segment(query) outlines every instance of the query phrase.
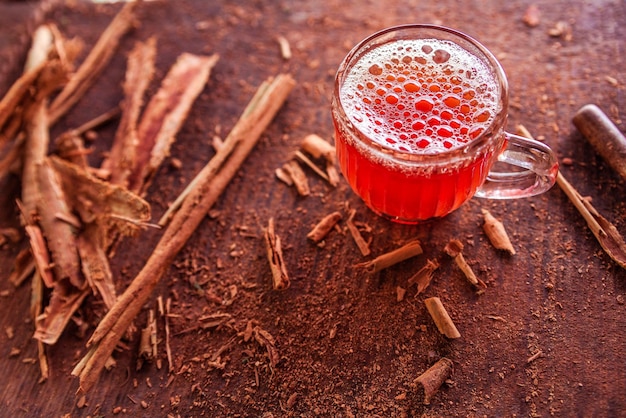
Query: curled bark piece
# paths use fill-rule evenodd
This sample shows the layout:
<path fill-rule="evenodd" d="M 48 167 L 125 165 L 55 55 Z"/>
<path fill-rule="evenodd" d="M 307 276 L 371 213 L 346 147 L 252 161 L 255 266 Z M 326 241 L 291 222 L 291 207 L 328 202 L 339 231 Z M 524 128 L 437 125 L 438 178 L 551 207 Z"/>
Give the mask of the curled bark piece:
<path fill-rule="evenodd" d="M 482 280 L 478 279 L 472 269 L 467 262 L 464 257 L 462 252 L 463 244 L 459 240 L 453 239 L 445 246 L 444 251 L 451 257 L 452 257 L 457 265 L 461 270 L 468 281 L 474 286 L 479 287 L 486 288 L 485 284 Z"/>
<path fill-rule="evenodd" d="M 275 234 L 274 223 L 273 218 L 270 218 L 267 229 L 265 231 L 265 237 L 268 260 L 270 264 L 272 275 L 273 290 L 282 290 L 287 289 L 290 285 L 290 280 L 286 268 L 283 257 L 280 237 Z"/>
<path fill-rule="evenodd" d="M 482 212 L 484 216 L 484 221 L 483 228 L 492 245 L 497 249 L 505 251 L 514 256 L 516 252 L 512 245 L 503 223 L 498 220 L 487 210 L 483 209 Z"/>
<path fill-rule="evenodd" d="M 423 390 L 423 402 L 425 405 L 429 405 L 432 398 L 437 392 L 442 385 L 451 375 L 453 368 L 453 361 L 445 357 L 442 358 L 422 374 L 413 381 Z"/>
<path fill-rule="evenodd" d="M 320 242 L 337 223 L 342 217 L 340 212 L 336 211 L 328 215 L 321 220 L 307 235 L 308 238 L 315 242 Z"/>
<path fill-rule="evenodd" d="M 417 284 L 417 291 L 416 295 L 418 295 L 424 291 L 429 285 L 432 280 L 434 271 L 438 269 L 440 265 L 436 259 L 434 260 L 428 260 L 425 266 L 423 267 L 411 277 L 408 280 L 408 285 Z"/>
<path fill-rule="evenodd" d="M 461 335 L 457 329 L 438 296 L 423 300 L 426 306 L 428 311 L 436 325 L 440 333 L 451 339 L 461 338 Z"/>
<path fill-rule="evenodd" d="M 412 257 L 422 254 L 423 252 L 420 242 L 418 240 L 414 240 L 390 252 L 383 254 L 368 262 L 358 264 L 355 266 L 363 268 L 372 274 Z"/>
<path fill-rule="evenodd" d="M 303 196 L 307 196 L 310 194 L 310 190 L 308 182 L 306 175 L 300 166 L 295 160 L 291 160 L 283 165 L 283 170 L 287 173 L 294 183 L 299 195 Z"/>

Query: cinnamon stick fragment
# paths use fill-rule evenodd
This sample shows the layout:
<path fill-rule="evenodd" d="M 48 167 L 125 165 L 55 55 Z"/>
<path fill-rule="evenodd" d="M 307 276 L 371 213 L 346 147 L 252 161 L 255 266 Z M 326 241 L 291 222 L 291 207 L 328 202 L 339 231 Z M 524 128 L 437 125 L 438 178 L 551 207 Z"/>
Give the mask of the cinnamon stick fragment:
<path fill-rule="evenodd" d="M 516 252 L 510 240 L 503 223 L 498 220 L 487 210 L 483 209 L 482 211 L 484 219 L 483 229 L 493 246 L 497 249 L 505 251 L 514 256 Z"/>
<path fill-rule="evenodd" d="M 97 42 L 84 61 L 67 84 L 55 99 L 50 106 L 50 121 L 52 125 L 55 122 L 80 100 L 86 91 L 90 88 L 109 62 L 118 47 L 120 39 L 132 28 L 135 23 L 135 9 L 140 2 L 128 2 L 124 6 L 101 35 Z"/>
<path fill-rule="evenodd" d="M 418 384 L 421 388 L 423 392 L 423 402 L 425 405 L 429 405 L 432 398 L 443 384 L 451 375 L 453 368 L 453 361 L 445 357 L 442 358 L 417 378 L 415 379 L 414 383 Z"/>
<path fill-rule="evenodd" d="M 419 240 L 414 240 L 394 250 L 379 256 L 374 259 L 367 262 L 357 264 L 355 267 L 359 267 L 364 269 L 371 274 L 373 274 L 412 257 L 422 254 L 423 251 Z"/>
<path fill-rule="evenodd" d="M 310 190 L 308 182 L 306 175 L 300 166 L 295 160 L 291 160 L 283 165 L 283 169 L 289 176 L 292 180 L 297 190 L 299 195 L 303 196 L 307 196 L 310 194 Z"/>
<path fill-rule="evenodd" d="M 424 300 L 427 309 L 440 333 L 451 339 L 461 338 L 461 335 L 438 297 L 433 297 Z"/>
<path fill-rule="evenodd" d="M 600 214 L 593 206 L 588 199 L 583 198 L 578 192 L 565 178 L 560 171 L 556 177 L 556 182 L 586 221 L 588 226 L 604 250 L 617 264 L 626 270 L 626 243 L 615 226 Z M 518 130 L 520 134 L 532 139 L 532 136 L 524 126 L 519 125 Z"/>
<path fill-rule="evenodd" d="M 436 259 L 434 260 L 428 260 L 425 266 L 408 279 L 408 285 L 410 286 L 416 283 L 417 287 L 417 291 L 416 296 L 422 293 L 429 285 L 433 277 L 434 271 L 438 269 L 440 265 Z"/>
<path fill-rule="evenodd" d="M 622 133 L 602 110 L 597 106 L 593 104 L 587 104 L 579 109 L 572 119 L 574 124 L 589 142 L 613 169 L 624 179 L 626 179 L 626 137 Z"/>
<path fill-rule="evenodd" d="M 114 184 L 128 186 L 128 178 L 135 167 L 135 160 L 139 142 L 137 130 L 137 125 L 143 103 L 144 94 L 154 75 L 156 54 L 156 38 L 152 37 L 144 43 L 138 42 L 128 56 L 128 61 L 124 84 L 123 83 L 124 99 L 121 106 L 122 114 L 109 154 L 100 167 L 110 173 L 109 181 Z"/>
<path fill-rule="evenodd" d="M 145 192 L 158 167 L 169 153 L 170 147 L 190 110 L 193 103 L 204 88 L 212 70 L 220 57 L 216 54 L 207 57 L 183 53 L 178 58 L 164 79 L 158 92 L 150 99 L 137 129 L 137 143 L 132 170 L 128 176 L 128 189 L 141 195 Z"/>
<path fill-rule="evenodd" d="M 455 263 L 461 270 L 466 278 L 470 283 L 476 287 L 486 288 L 486 284 L 482 280 L 478 279 L 472 269 L 467 262 L 464 257 L 462 252 L 463 248 L 463 244 L 457 239 L 452 239 L 444 248 L 444 252 L 454 259 Z"/>
<path fill-rule="evenodd" d="M 324 217 L 307 235 L 307 237 L 316 243 L 322 241 L 329 232 L 339 221 L 342 217 L 340 212 L 336 211 Z"/>
<path fill-rule="evenodd" d="M 304 151 L 310 154 L 315 158 L 324 158 L 326 165 L 326 177 L 328 182 L 335 188 L 339 183 L 339 175 L 335 165 L 336 154 L 335 149 L 332 145 L 319 136 L 314 134 L 310 134 L 305 137 L 302 142 L 301 147 Z"/>
<path fill-rule="evenodd" d="M 100 322 L 87 344 L 91 348 L 71 373 L 80 377 L 80 392 L 87 392 L 92 389 L 115 347 L 179 252 L 196 229 L 205 218 L 208 211 L 225 189 L 255 145 L 262 133 L 273 119 L 296 83 L 291 76 L 282 74 L 263 83 L 249 105 L 220 150 L 194 180 L 180 207 L 176 212 L 152 254 L 144 266 L 112 308 Z"/>
<path fill-rule="evenodd" d="M 282 252 L 280 237 L 275 234 L 274 219 L 270 218 L 264 235 L 265 237 L 267 256 L 270 266 L 272 274 L 273 290 L 283 290 L 288 288 L 290 284 L 290 280 L 287 271 Z"/>
<path fill-rule="evenodd" d="M 350 232 L 353 239 L 360 251 L 363 256 L 368 256 L 371 252 L 369 245 L 362 236 L 359 230 L 356 226 L 353 221 L 355 214 L 356 216 L 356 210 L 352 208 L 349 212 L 348 218 L 346 222 L 347 227 Z"/>

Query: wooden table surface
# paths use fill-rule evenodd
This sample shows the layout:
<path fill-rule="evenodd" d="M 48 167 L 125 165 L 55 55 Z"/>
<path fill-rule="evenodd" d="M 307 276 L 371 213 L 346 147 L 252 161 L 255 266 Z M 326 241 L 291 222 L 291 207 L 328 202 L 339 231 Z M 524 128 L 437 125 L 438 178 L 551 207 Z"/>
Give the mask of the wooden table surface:
<path fill-rule="evenodd" d="M 14 288 L 7 280 L 16 254 L 27 240 L 0 250 L 0 415 L 17 417 L 156 416 L 357 416 L 533 416 L 626 417 L 626 273 L 603 252 L 580 215 L 557 186 L 542 196 L 512 201 L 473 200 L 446 218 L 417 226 L 394 225 L 369 212 L 344 182 L 334 189 L 308 172 L 313 194 L 304 199 L 274 177 L 274 170 L 288 160 L 306 134 L 315 133 L 332 142 L 333 130 L 328 107 L 335 70 L 348 50 L 362 38 L 382 28 L 401 23 L 436 23 L 462 30 L 481 41 L 499 58 L 509 78 L 511 102 L 508 130 L 522 124 L 556 150 L 564 176 L 626 235 L 626 185 L 571 124 L 572 115 L 584 104 L 597 103 L 626 132 L 626 2 L 619 0 L 514 0 L 424 1 L 400 0 L 373 2 L 262 0 L 185 0 L 145 2 L 141 7 L 141 25 L 126 37 L 102 78 L 77 107 L 52 130 L 56 134 L 98 115 L 120 103 L 126 55 L 136 41 L 158 36 L 157 72 L 151 94 L 179 53 L 220 54 L 220 60 L 172 148 L 171 156 L 183 164 L 164 163 L 147 195 L 156 220 L 212 154 L 211 137 L 227 135 L 255 89 L 266 77 L 289 71 L 299 83 L 247 161 L 175 261 L 153 295 L 173 299 L 172 373 L 168 373 L 161 331 L 159 358 L 164 367 L 148 364 L 136 371 L 137 334 L 115 353 L 117 367 L 102 374 L 98 386 L 80 403 L 75 394 L 79 383 L 68 372 L 85 353 L 85 343 L 98 319 L 93 313 L 99 299 L 90 296 L 77 315 L 90 326 L 83 333 L 73 321 L 58 343 L 48 348 L 51 378 L 40 384 L 32 322 L 28 315 L 29 284 Z M 372 228 L 364 231 L 375 256 L 418 237 L 426 253 L 369 278 L 352 267 L 364 259 L 343 227 L 329 236 L 323 248 L 305 239 L 312 225 L 333 210 L 345 211 L 346 205 L 357 210 L 356 220 Z M 482 296 L 474 293 L 451 262 L 441 266 L 427 292 L 416 297 L 414 288 L 399 302 L 395 291 L 430 258 L 437 257 L 450 238 L 462 239 L 468 261 L 488 287 Z M 13 43 L 5 40 L 34 26 L 30 11 L 24 2 L 0 2 L 0 53 L 6 64 L 0 68 L 0 95 L 19 73 L 27 43 L 23 35 Z M 69 2 L 48 12 L 43 19 L 55 22 L 64 34 L 80 36 L 89 48 L 121 6 Z M 149 229 L 122 243 L 111 263 L 120 294 L 140 269 L 162 232 Z M 293 280 L 285 292 L 271 291 L 262 232 L 271 216 L 285 245 L 285 260 Z M 442 355 L 454 361 L 453 375 L 427 407 L 418 400 L 413 380 Z M 518 254 L 509 257 L 492 249 L 483 232 L 481 209 L 488 209 L 507 226 Z M 424 297 L 440 296 L 463 337 L 449 341 L 437 332 L 423 304 Z M 13 177 L 0 182 L 0 228 L 20 226 L 14 201 L 19 195 L 19 178 Z M 274 336 L 281 361 L 271 369 L 263 346 L 238 337 L 250 319 Z M 111 142 L 115 125 L 101 127 L 89 162 L 98 166 Z M 232 322 L 216 330 L 194 329 L 200 316 L 219 312 L 231 314 Z M 531 3 L 541 12 L 538 27 L 528 27 L 522 19 Z M 288 39 L 294 56 L 288 60 L 281 58 L 276 37 L 280 35 Z M 213 368 L 206 359 L 230 342 L 221 358 L 224 368 Z M 134 325 L 144 326 L 147 309 L 156 307 L 152 298 Z M 549 33 L 560 22 L 564 29 L 558 36 Z"/>

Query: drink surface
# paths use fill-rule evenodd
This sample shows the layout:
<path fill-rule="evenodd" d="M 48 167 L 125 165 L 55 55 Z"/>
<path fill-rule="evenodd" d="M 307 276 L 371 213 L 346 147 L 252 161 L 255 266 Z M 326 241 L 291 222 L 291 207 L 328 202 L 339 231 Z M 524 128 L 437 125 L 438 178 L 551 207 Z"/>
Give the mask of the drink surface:
<path fill-rule="evenodd" d="M 474 139 L 490 125 L 498 110 L 499 102 L 498 84 L 493 82 L 493 75 L 484 62 L 453 42 L 434 39 L 419 39 L 415 40 L 399 40 L 385 44 L 364 54 L 348 72 L 340 91 L 340 99 L 346 113 L 354 125 L 367 137 L 388 149 L 415 154 L 435 154 L 460 147 Z"/>
<path fill-rule="evenodd" d="M 339 99 L 350 124 L 346 124 L 340 116 L 334 115 L 336 131 L 336 150 L 341 169 L 351 187 L 372 210 L 397 222 L 412 223 L 447 215 L 471 198 L 484 181 L 493 162 L 504 145 L 503 137 L 496 140 L 494 145 L 449 163 L 444 159 L 447 152 L 463 146 L 476 138 L 493 123 L 501 107 L 499 85 L 486 63 L 453 42 L 433 39 L 420 40 L 399 40 L 383 45 L 364 54 L 346 73 L 339 91 Z M 424 166 L 401 156 L 405 155 L 430 155 L 437 160 L 437 164 Z M 395 159 L 376 150 L 362 140 L 363 135 L 399 157 Z"/>

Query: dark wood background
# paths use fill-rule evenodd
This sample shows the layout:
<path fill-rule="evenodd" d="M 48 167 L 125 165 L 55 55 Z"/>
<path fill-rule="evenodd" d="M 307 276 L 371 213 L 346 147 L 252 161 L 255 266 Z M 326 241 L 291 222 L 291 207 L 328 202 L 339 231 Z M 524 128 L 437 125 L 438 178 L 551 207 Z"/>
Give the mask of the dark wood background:
<path fill-rule="evenodd" d="M 624 132 L 626 65 L 626 3 L 620 0 L 512 0 L 347 2 L 343 1 L 185 0 L 146 2 L 141 8 L 141 26 L 127 36 L 102 78 L 79 105 L 52 131 L 57 133 L 93 118 L 120 102 L 126 54 L 136 41 L 158 36 L 157 72 L 151 94 L 179 53 L 220 54 L 220 60 L 173 147 L 171 155 L 184 163 L 180 170 L 166 161 L 148 193 L 155 220 L 213 154 L 210 141 L 214 135 L 225 136 L 262 80 L 279 72 L 291 72 L 299 84 L 248 160 L 166 275 L 154 295 L 173 298 L 173 372 L 168 374 L 162 342 L 159 355 L 164 367 L 148 364 L 136 371 L 136 335 L 116 354 L 117 368 L 103 374 L 97 387 L 79 408 L 76 397 L 77 381 L 68 373 L 85 352 L 84 345 L 96 322 L 97 297 L 88 298 L 78 315 L 91 326 L 83 336 L 72 323 L 57 345 L 48 348 L 52 377 L 40 384 L 28 307 L 30 286 L 13 287 L 6 280 L 16 254 L 27 242 L 0 249 L 0 415 L 20 417 L 99 416 L 221 416 L 533 416 L 626 417 L 626 273 L 606 256 L 575 209 L 557 186 L 542 196 L 509 202 L 474 199 L 447 218 L 413 227 L 390 224 L 369 212 L 343 182 L 335 190 L 309 173 L 313 194 L 305 199 L 275 179 L 274 170 L 288 160 L 304 136 L 312 132 L 333 141 L 329 105 L 334 72 L 347 51 L 366 35 L 390 25 L 415 22 L 438 23 L 464 31 L 481 41 L 502 61 L 511 87 L 510 131 L 521 123 L 556 150 L 564 174 L 583 195 L 591 197 L 596 208 L 626 235 L 626 183 L 600 158 L 570 122 L 574 112 L 586 103 L 598 103 Z M 0 1 L 0 95 L 19 74 L 31 29 L 37 20 L 54 21 L 67 36 L 79 36 L 91 47 L 120 6 L 67 2 L 44 14 L 34 14 L 39 2 Z M 368 279 L 351 266 L 363 260 L 348 233 L 332 232 L 321 249 L 305 239 L 310 227 L 330 211 L 345 210 L 346 204 L 357 210 L 357 220 L 370 226 L 373 256 L 388 251 L 416 237 L 422 241 L 426 253 Z M 396 291 L 429 258 L 436 257 L 451 237 L 464 241 L 466 258 L 488 287 L 483 296 L 474 294 L 451 263 L 444 263 L 423 296 L 410 289 L 403 301 L 396 301 Z M 293 284 L 286 292 L 271 292 L 261 232 L 271 216 L 285 244 L 285 256 Z M 142 266 L 161 233 L 151 229 L 121 245 L 112 265 L 121 292 Z M 420 404 L 412 381 L 442 355 L 454 360 L 454 374 L 428 407 Z M 483 207 L 505 222 L 518 253 L 510 258 L 492 249 L 481 229 Z M 450 342 L 438 334 L 423 305 L 423 297 L 440 296 L 463 337 Z M 271 371 L 263 347 L 236 337 L 251 319 L 274 336 L 281 360 Z M 19 178 L 10 178 L 0 183 L 0 227 L 19 226 L 14 201 L 19 194 Z M 232 314 L 232 323 L 216 330 L 185 331 L 197 325 L 199 316 L 219 312 Z M 98 166 L 115 130 L 115 123 L 100 128 L 89 162 Z M 206 359 L 231 340 L 222 370 L 211 368 Z M 539 25 L 532 28 L 523 23 L 524 13 L 533 2 L 541 12 Z M 293 50 L 292 60 L 281 59 L 276 37 L 286 36 Z M 564 22 L 571 35 L 550 36 L 557 22 Z M 231 305 L 214 302 L 228 299 L 232 288 L 238 289 Z M 543 355 L 528 364 L 527 359 L 540 350 Z M 145 324 L 145 309 L 135 325 Z"/>

